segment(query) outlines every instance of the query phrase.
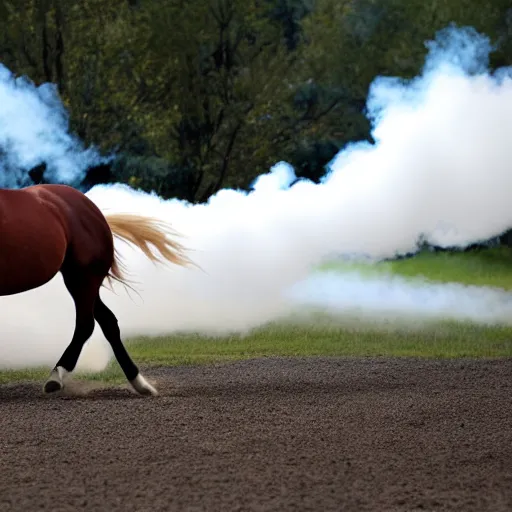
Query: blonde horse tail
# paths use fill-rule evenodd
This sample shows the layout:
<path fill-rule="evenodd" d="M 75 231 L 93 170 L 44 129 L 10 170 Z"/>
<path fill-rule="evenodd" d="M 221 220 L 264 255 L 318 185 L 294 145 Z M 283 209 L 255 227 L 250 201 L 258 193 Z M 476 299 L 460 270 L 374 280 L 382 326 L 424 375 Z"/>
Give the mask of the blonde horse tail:
<path fill-rule="evenodd" d="M 173 238 L 181 236 L 167 224 L 154 218 L 131 214 L 106 214 L 105 218 L 112 232 L 113 237 L 122 240 L 139 248 L 149 260 L 155 263 L 163 263 L 167 262 L 181 266 L 196 266 L 186 254 L 187 249 Z M 117 248 L 115 248 L 113 262 L 107 277 L 110 287 L 114 280 L 130 288 L 126 269 Z M 158 254 L 153 251 L 151 245 L 156 250 Z"/>

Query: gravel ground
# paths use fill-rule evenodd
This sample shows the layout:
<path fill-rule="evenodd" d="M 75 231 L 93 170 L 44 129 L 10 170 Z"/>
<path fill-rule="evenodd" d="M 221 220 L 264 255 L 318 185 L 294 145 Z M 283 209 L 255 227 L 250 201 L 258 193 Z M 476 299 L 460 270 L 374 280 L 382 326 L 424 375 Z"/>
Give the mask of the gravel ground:
<path fill-rule="evenodd" d="M 0 511 L 175 511 L 406 511 L 447 510 L 500 512 L 512 510 L 512 359 L 491 361 L 438 361 L 379 358 L 268 358 L 213 366 L 147 369 L 145 376 L 157 385 L 162 395 L 155 398 L 138 397 L 125 386 L 111 387 L 74 380 L 62 395 L 43 396 L 42 383 L 0 385 L 0 410 L 2 430 L 0 441 Z"/>

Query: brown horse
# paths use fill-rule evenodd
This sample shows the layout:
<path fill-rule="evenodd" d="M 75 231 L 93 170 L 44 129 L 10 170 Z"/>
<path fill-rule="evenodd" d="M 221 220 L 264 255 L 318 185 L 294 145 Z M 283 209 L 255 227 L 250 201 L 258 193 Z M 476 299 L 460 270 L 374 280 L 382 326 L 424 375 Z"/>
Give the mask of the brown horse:
<path fill-rule="evenodd" d="M 56 364 L 44 386 L 44 392 L 49 393 L 63 389 L 65 374 L 74 370 L 84 344 L 92 334 L 96 319 L 113 350 L 114 355 L 128 380 L 138 393 L 146 395 L 156 395 L 157 391 L 145 380 L 123 345 L 116 317 L 100 298 L 100 289 L 105 279 L 129 285 L 114 244 L 114 236 L 140 248 L 149 259 L 155 262 L 166 260 L 177 265 L 186 266 L 192 263 L 182 246 L 168 237 L 174 233 L 166 226 L 153 219 L 127 214 L 116 214 L 104 216 L 97 206 L 86 196 L 74 188 L 63 185 L 37 185 L 15 190 L 0 189 L 0 296 L 21 293 L 48 283 L 60 270 L 66 287 L 74 301 L 76 314 L 75 329 L 71 341 Z M 152 252 L 151 245 L 158 250 L 159 256 Z"/>

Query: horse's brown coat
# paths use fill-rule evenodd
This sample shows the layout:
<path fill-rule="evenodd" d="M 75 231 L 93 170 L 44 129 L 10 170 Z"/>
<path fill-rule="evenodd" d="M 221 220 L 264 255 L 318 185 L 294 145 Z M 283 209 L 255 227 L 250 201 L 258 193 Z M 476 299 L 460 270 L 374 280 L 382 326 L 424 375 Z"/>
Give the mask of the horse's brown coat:
<path fill-rule="evenodd" d="M 140 248 L 148 258 L 154 261 L 165 260 L 174 264 L 187 265 L 192 262 L 184 255 L 184 248 L 167 236 L 173 234 L 169 229 L 156 220 L 128 214 L 111 215 L 111 223 L 88 197 L 74 188 L 63 185 L 37 185 L 17 190 L 0 190 L 0 295 L 18 294 L 46 284 L 60 271 L 67 289 L 75 302 L 76 322 L 73 338 L 55 368 L 60 367 L 69 372 L 74 369 L 83 345 L 91 335 L 94 327 L 94 319 L 98 322 L 126 376 L 131 381 L 137 377 L 138 371 L 122 344 L 117 319 L 100 298 L 99 291 L 105 279 L 112 278 L 123 283 L 127 283 L 114 247 L 114 237 L 120 238 Z M 150 244 L 161 254 L 160 258 L 150 250 Z M 52 389 L 59 389 L 60 383 Z"/>

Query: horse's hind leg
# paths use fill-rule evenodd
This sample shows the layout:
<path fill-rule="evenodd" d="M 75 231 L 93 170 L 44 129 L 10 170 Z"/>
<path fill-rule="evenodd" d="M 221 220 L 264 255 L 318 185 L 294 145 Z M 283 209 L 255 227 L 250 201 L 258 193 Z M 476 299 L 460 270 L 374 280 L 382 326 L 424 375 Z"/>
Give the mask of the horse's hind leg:
<path fill-rule="evenodd" d="M 139 370 L 129 355 L 122 342 L 117 319 L 112 311 L 106 306 L 98 295 L 94 308 L 94 315 L 106 338 L 112 347 L 114 354 L 126 377 L 136 391 L 141 394 L 146 395 L 158 395 L 157 390 L 146 381 L 144 377 L 140 374 Z"/>
<path fill-rule="evenodd" d="M 77 272 L 71 272 L 64 270 L 62 272 L 65 284 L 74 301 L 76 314 L 74 334 L 71 341 L 65 350 L 51 373 L 49 378 L 44 386 L 44 391 L 47 393 L 55 392 L 63 388 L 63 379 L 66 374 L 72 372 L 76 365 L 84 344 L 92 334 L 94 329 L 94 307 L 101 283 L 101 279 L 85 270 L 81 269 Z"/>

